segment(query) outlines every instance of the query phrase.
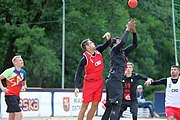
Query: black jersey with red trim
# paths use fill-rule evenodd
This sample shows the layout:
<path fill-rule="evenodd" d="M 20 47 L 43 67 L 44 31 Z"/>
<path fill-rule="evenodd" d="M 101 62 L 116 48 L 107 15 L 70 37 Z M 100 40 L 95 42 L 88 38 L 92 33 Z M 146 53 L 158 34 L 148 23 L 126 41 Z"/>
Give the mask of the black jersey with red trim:
<path fill-rule="evenodd" d="M 123 85 L 123 100 L 126 100 L 124 101 L 128 100 L 129 102 L 129 100 L 136 101 L 137 100 L 136 97 L 136 88 L 139 80 L 145 80 L 145 81 L 149 78 L 144 76 L 143 76 L 138 73 L 135 73 L 133 72 L 131 77 L 126 77 L 125 75 L 122 81 Z M 130 99 L 127 99 L 127 96 L 130 96 Z"/>

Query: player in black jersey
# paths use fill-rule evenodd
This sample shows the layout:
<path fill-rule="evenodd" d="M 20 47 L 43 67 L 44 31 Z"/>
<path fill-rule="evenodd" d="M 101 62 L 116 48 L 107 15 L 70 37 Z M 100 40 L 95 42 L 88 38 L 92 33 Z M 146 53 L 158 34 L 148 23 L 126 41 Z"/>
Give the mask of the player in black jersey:
<path fill-rule="evenodd" d="M 122 82 L 123 84 L 123 98 L 120 112 L 119 119 L 122 114 L 127 108 L 128 107 L 130 107 L 130 111 L 132 114 L 132 116 L 133 120 L 137 120 L 138 104 L 136 94 L 136 90 L 138 83 L 139 80 L 145 80 L 146 82 L 150 82 L 154 81 L 150 78 L 143 76 L 138 73 L 133 72 L 133 70 L 134 64 L 130 62 L 128 62 L 127 65 L 124 78 Z"/>
<path fill-rule="evenodd" d="M 138 83 L 138 80 L 145 80 L 147 84 L 152 82 L 152 79 L 141 75 L 137 73 L 133 72 L 133 65 L 134 67 L 133 63 L 129 62 L 127 64 L 124 78 L 122 79 L 123 89 L 123 97 L 121 107 L 119 114 L 119 118 L 117 119 L 120 119 L 120 117 L 122 114 L 127 108 L 128 107 L 130 107 L 130 112 L 131 110 L 133 120 L 137 120 L 137 116 L 138 106 L 136 95 L 136 87 Z M 102 120 L 108 120 L 112 107 L 109 103 L 109 101 L 108 100 L 106 104 L 105 103 L 106 109 L 106 110 L 102 118 Z M 107 93 L 107 99 L 106 97 L 107 101 L 109 98 L 108 99 L 108 95 Z"/>
<path fill-rule="evenodd" d="M 137 39 L 135 26 L 134 21 L 133 19 L 128 22 L 127 27 L 123 36 L 122 40 L 116 38 L 111 41 L 115 41 L 113 45 L 110 47 L 112 47 L 110 53 L 110 71 L 108 76 L 108 80 L 106 80 L 106 85 L 107 95 L 109 98 L 107 101 L 106 106 L 107 108 L 102 118 L 102 120 L 105 120 L 109 118 L 109 114 L 111 120 L 118 120 L 120 110 L 122 101 L 123 89 L 122 83 L 122 79 L 124 75 L 124 69 L 125 71 L 127 57 L 130 52 L 137 47 Z M 125 43 L 127 40 L 129 33 L 130 29 L 132 30 L 133 36 L 133 44 L 132 44 L 125 48 L 123 48 Z"/>

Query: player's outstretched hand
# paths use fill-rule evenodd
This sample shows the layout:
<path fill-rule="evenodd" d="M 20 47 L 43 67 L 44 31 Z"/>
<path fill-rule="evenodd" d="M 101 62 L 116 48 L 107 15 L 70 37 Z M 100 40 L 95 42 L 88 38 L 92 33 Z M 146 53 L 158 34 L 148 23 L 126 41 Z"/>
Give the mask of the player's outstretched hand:
<path fill-rule="evenodd" d="M 103 37 L 104 39 L 106 37 L 107 40 L 110 40 L 111 36 L 112 35 L 108 32 L 106 32 Z"/>
<path fill-rule="evenodd" d="M 78 97 L 79 89 L 77 88 L 76 87 L 74 92 L 76 97 Z"/>
<path fill-rule="evenodd" d="M 134 23 L 134 21 L 135 20 L 131 19 L 127 22 L 129 23 L 126 25 L 126 30 L 129 31 L 130 31 L 130 30 L 132 27 Z"/>
<path fill-rule="evenodd" d="M 136 28 L 135 27 L 136 25 L 134 20 L 133 19 L 131 28 L 133 33 L 136 33 Z"/>
<path fill-rule="evenodd" d="M 147 86 L 150 85 L 153 81 L 154 83 L 153 79 L 150 78 L 143 84 Z"/>
<path fill-rule="evenodd" d="M 25 92 L 26 91 L 26 87 L 24 86 L 22 86 L 21 91 L 21 92 Z"/>

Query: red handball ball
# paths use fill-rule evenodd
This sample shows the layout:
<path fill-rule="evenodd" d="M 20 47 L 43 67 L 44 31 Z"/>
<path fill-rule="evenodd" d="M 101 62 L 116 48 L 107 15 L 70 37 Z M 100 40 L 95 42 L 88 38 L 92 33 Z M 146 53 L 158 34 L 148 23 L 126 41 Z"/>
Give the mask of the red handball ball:
<path fill-rule="evenodd" d="M 138 3 L 137 0 L 129 0 L 128 3 L 128 4 L 130 8 L 134 8 L 137 7 Z"/>

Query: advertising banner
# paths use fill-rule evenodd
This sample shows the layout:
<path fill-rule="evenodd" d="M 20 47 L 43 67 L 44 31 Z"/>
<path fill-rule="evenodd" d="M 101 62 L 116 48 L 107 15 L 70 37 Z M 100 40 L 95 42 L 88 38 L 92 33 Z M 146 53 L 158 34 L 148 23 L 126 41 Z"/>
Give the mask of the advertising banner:
<path fill-rule="evenodd" d="M 54 95 L 54 116 L 78 116 L 78 114 L 82 104 L 82 93 L 79 93 L 78 97 L 75 97 L 74 92 L 55 92 Z M 88 110 L 90 109 L 91 103 L 90 103 L 87 110 L 85 114 L 86 115 Z"/>
<path fill-rule="evenodd" d="M 52 107 L 51 103 L 52 99 L 52 95 L 51 92 L 21 92 L 20 95 L 20 104 L 19 104 L 23 113 L 23 116 L 26 117 L 35 116 L 33 117 L 38 116 L 51 116 L 52 114 Z M 7 118 L 8 116 L 7 112 L 6 114 L 7 106 L 5 102 L 4 94 L 5 93 L 1 92 L 1 117 L 3 118 Z"/>

